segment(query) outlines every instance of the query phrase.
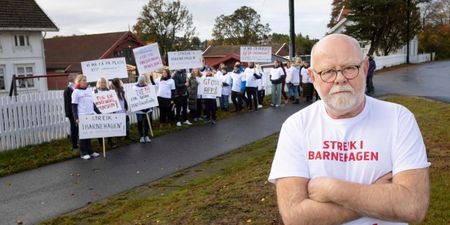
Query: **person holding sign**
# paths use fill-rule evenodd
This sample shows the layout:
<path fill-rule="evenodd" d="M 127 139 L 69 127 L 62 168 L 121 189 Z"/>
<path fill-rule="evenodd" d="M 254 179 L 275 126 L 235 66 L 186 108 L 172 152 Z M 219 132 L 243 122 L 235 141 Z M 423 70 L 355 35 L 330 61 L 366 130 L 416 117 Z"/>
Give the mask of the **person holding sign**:
<path fill-rule="evenodd" d="M 152 115 L 151 117 L 152 112 L 152 108 L 146 108 L 148 109 L 143 109 L 139 111 L 136 111 L 137 122 L 139 135 L 140 135 L 140 143 L 152 142 L 151 141 L 151 140 L 149 136 L 148 137 L 150 127 L 149 122 L 151 125 L 152 119 Z M 147 82 L 145 76 L 141 74 L 138 78 L 138 82 L 133 87 L 133 91 L 138 91 L 142 89 L 147 86 Z M 147 114 L 150 113 L 149 117 L 150 121 L 147 121 Z"/>
<path fill-rule="evenodd" d="M 203 105 L 202 98 L 198 93 L 198 86 L 202 79 L 202 73 L 201 73 L 199 68 L 194 68 L 192 71 L 190 76 L 188 80 L 189 82 L 188 90 L 189 94 L 188 101 L 189 109 L 191 113 L 192 117 L 194 121 L 197 121 L 201 119 L 202 103 Z"/>
<path fill-rule="evenodd" d="M 248 109 L 249 111 L 253 111 L 253 110 L 257 111 L 258 107 L 257 96 L 258 87 L 257 86 L 258 84 L 256 80 L 261 79 L 262 75 L 257 73 L 255 69 L 255 65 L 253 62 L 249 62 L 249 67 L 245 69 L 244 74 L 245 74 L 246 84 L 246 91 L 248 99 Z"/>
<path fill-rule="evenodd" d="M 231 74 L 232 81 L 231 90 L 231 98 L 233 103 L 235 107 L 235 112 L 238 112 L 242 110 L 242 100 L 241 87 L 243 75 L 244 74 L 240 72 L 240 65 L 235 65 L 232 73 Z"/>
<path fill-rule="evenodd" d="M 109 90 L 108 86 L 107 81 L 104 77 L 101 77 L 97 80 L 96 87 L 94 90 L 95 95 L 96 94 L 100 92 L 109 91 Z M 112 136 L 107 138 L 108 142 L 108 147 L 110 148 L 114 148 L 118 146 L 113 145 L 113 143 Z M 99 141 L 100 146 L 103 146 L 103 138 L 98 138 L 98 143 Z"/>
<path fill-rule="evenodd" d="M 93 96 L 91 91 L 87 89 L 88 85 L 86 76 L 79 74 L 75 79 L 75 89 L 72 94 L 72 110 L 74 118 L 77 124 L 79 121 L 79 115 L 85 115 L 96 114 L 94 113 L 100 114 L 100 111 L 96 107 L 93 100 Z M 93 157 L 98 157 L 100 154 L 92 150 L 91 146 L 90 139 L 80 139 L 80 148 L 81 158 L 87 160 Z"/>
<path fill-rule="evenodd" d="M 170 114 L 172 106 L 172 102 L 175 92 L 176 87 L 173 79 L 171 79 L 170 73 L 169 69 L 166 68 L 162 70 L 162 74 L 160 79 L 156 81 L 156 85 L 158 88 L 157 96 L 160 110 L 160 127 L 161 127 L 166 123 L 170 125 Z"/>
<path fill-rule="evenodd" d="M 256 67 L 256 73 L 261 75 L 261 79 L 257 79 L 258 97 L 258 108 L 262 108 L 263 106 L 264 99 L 265 95 L 265 87 L 267 82 L 266 81 L 266 77 L 261 67 L 261 65 L 257 64 Z"/>
<path fill-rule="evenodd" d="M 128 105 L 125 96 L 125 94 L 122 82 L 121 81 L 119 78 L 115 78 L 111 81 L 112 89 L 114 89 L 115 90 L 118 97 L 121 110 L 115 113 L 122 113 L 126 114 L 127 109 L 128 111 Z M 126 139 L 130 139 L 129 134 L 130 120 L 128 115 L 126 115 Z"/>
<path fill-rule="evenodd" d="M 184 121 L 183 124 L 189 125 L 193 125 L 192 124 L 187 118 L 187 99 L 188 95 L 187 88 L 189 84 L 185 70 L 177 70 L 173 77 L 173 79 L 175 83 L 176 88 L 175 95 L 176 117 L 177 124 L 176 125 L 180 127 L 182 125 L 182 121 Z M 183 109 L 182 113 L 182 119 L 180 114 L 180 112 L 181 114 L 181 109 Z"/>
<path fill-rule="evenodd" d="M 227 73 L 227 69 L 225 65 L 226 64 L 221 63 L 219 68 L 221 76 L 217 78 L 219 78 L 221 80 L 222 84 L 222 91 L 220 101 L 220 106 L 222 110 L 228 112 L 229 108 L 229 96 L 231 93 L 231 89 L 232 79 L 230 73 Z"/>
<path fill-rule="evenodd" d="M 207 123 L 209 122 L 214 125 L 215 123 L 216 125 L 216 115 L 217 107 L 216 96 L 210 95 L 203 95 L 203 99 L 205 106 L 206 115 L 206 119 L 205 123 Z M 205 78 L 214 78 L 212 71 L 208 69 L 208 70 L 205 71 Z M 205 82 L 207 81 L 206 79 Z"/>

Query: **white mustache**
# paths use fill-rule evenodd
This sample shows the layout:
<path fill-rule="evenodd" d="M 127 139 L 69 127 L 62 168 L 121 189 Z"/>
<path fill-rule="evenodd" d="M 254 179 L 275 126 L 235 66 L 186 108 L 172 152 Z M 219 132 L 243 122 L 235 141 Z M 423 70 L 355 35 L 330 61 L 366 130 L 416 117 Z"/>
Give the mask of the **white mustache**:
<path fill-rule="evenodd" d="M 329 94 L 334 94 L 340 92 L 347 92 L 347 91 L 352 93 L 352 94 L 354 93 L 354 89 L 349 85 L 342 86 L 338 85 L 337 86 L 333 86 L 330 91 Z"/>

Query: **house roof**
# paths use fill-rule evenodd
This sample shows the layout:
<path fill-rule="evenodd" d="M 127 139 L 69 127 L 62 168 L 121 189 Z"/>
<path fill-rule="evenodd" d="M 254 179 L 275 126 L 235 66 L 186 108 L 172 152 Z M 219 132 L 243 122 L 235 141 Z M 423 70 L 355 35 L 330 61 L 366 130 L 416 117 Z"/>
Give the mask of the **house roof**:
<path fill-rule="evenodd" d="M 34 0 L 0 0 L 0 30 L 11 30 L 18 31 L 16 30 L 33 31 L 57 31 L 59 30 L 56 26 Z"/>
<path fill-rule="evenodd" d="M 81 71 L 81 67 L 80 62 L 105 58 L 111 55 L 113 50 L 122 42 L 131 38 L 132 39 L 141 45 L 145 45 L 132 33 L 128 31 L 126 32 L 120 32 L 86 35 L 48 38 L 50 39 L 44 39 L 44 43 L 47 69 L 53 69 L 70 68 L 71 71 Z"/>
<path fill-rule="evenodd" d="M 240 54 L 240 47 L 242 46 L 236 45 L 219 45 L 217 46 L 209 46 L 203 53 L 203 57 L 224 57 L 232 53 L 239 56 Z M 287 46 L 286 42 L 285 44 L 273 44 L 272 47 L 272 53 L 273 55 L 277 55 L 283 53 L 285 53 L 285 49 Z"/>

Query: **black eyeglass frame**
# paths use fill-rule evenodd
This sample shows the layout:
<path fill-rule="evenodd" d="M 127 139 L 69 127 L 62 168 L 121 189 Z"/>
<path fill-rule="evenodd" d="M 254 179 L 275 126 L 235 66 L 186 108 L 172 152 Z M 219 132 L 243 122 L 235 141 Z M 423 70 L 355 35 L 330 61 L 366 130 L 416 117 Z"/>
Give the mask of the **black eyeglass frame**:
<path fill-rule="evenodd" d="M 339 70 L 333 69 L 326 69 L 318 72 L 314 70 L 313 71 L 317 74 L 318 74 L 322 81 L 326 83 L 334 83 L 337 78 L 338 72 L 342 72 L 341 73 L 347 80 L 351 80 L 355 78 L 359 75 L 359 71 L 362 63 L 364 62 L 362 60 L 362 62 L 356 65 L 352 65 L 346 66 L 343 68 Z M 343 72 L 347 69 L 352 68 L 352 67 L 356 67 L 357 71 L 355 75 L 353 77 L 349 77 L 348 78 L 347 73 Z M 330 77 L 334 79 L 326 80 L 324 79 L 322 74 L 325 72 L 333 72 L 334 74 L 335 75 Z"/>

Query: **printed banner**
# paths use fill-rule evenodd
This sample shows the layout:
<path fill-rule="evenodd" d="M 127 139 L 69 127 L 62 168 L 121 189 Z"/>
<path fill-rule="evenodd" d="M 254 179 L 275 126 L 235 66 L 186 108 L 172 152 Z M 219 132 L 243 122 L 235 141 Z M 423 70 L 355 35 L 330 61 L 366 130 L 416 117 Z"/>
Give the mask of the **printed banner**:
<path fill-rule="evenodd" d="M 163 66 L 160 54 L 158 44 L 154 43 L 152 44 L 141 47 L 133 49 L 133 51 L 135 58 L 136 63 L 139 74 L 146 74 L 160 69 L 164 67 Z"/>
<path fill-rule="evenodd" d="M 94 93 L 93 95 L 94 99 L 94 103 L 99 110 L 100 110 L 102 114 L 106 114 L 116 112 L 121 110 L 121 108 L 119 100 L 117 94 L 114 90 L 109 90 L 111 91 L 99 91 L 98 93 Z"/>
<path fill-rule="evenodd" d="M 147 109 L 153 107 L 157 107 L 158 105 L 157 97 L 156 92 L 154 85 L 146 85 L 148 86 L 142 88 L 138 90 L 131 90 L 126 93 L 127 100 L 128 106 L 130 111 L 135 112 L 143 109 Z"/>
<path fill-rule="evenodd" d="M 213 77 L 207 77 L 205 78 L 204 78 L 199 81 L 198 92 L 197 94 L 202 96 L 202 98 L 206 98 L 209 99 L 219 97 L 221 96 L 222 88 L 222 84 L 220 79 Z"/>
<path fill-rule="evenodd" d="M 168 58 L 169 68 L 172 70 L 183 69 L 198 68 L 202 67 L 202 52 L 198 50 L 199 51 L 186 51 L 168 52 Z"/>
<path fill-rule="evenodd" d="M 108 80 L 111 80 L 115 78 L 127 78 L 128 76 L 125 58 L 121 57 L 122 58 L 116 58 L 104 59 L 88 61 L 81 62 L 83 76 L 84 74 L 87 78 L 87 82 L 96 82 L 100 77 L 104 77 Z"/>
<path fill-rule="evenodd" d="M 240 49 L 240 61 L 243 62 L 271 62 L 272 60 L 272 47 L 260 46 L 259 47 L 253 46 L 241 46 Z"/>
<path fill-rule="evenodd" d="M 118 113 L 116 114 L 104 114 L 82 115 L 79 116 L 79 138 L 82 139 L 100 138 L 105 137 L 113 137 L 126 136 L 126 113 Z"/>

